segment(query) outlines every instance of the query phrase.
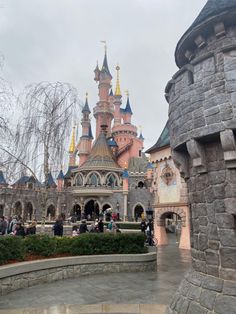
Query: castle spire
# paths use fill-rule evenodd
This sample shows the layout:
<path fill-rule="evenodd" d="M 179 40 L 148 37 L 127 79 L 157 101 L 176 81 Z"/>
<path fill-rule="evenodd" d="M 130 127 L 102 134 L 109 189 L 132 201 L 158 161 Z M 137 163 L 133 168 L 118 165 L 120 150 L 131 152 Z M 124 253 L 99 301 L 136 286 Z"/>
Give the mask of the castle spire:
<path fill-rule="evenodd" d="M 75 149 L 75 127 L 73 127 L 72 132 L 71 140 L 69 148 L 69 153 L 72 153 L 70 154 L 74 153 Z"/>
<path fill-rule="evenodd" d="M 85 112 L 90 113 L 91 113 L 88 103 L 88 93 L 86 93 L 86 97 L 85 104 L 82 110 L 82 113 L 87 113 Z"/>
<path fill-rule="evenodd" d="M 109 70 L 107 58 L 107 48 L 106 41 L 102 41 L 100 42 L 104 43 L 105 54 L 104 55 L 103 65 L 101 71 L 101 72 L 105 72 L 108 76 L 110 76 L 111 79 L 112 77 L 112 76 Z"/>
<path fill-rule="evenodd" d="M 119 72 L 120 68 L 118 64 L 116 67 L 117 75 L 116 88 L 115 92 L 115 96 L 121 96 L 120 83 L 119 76 Z"/>

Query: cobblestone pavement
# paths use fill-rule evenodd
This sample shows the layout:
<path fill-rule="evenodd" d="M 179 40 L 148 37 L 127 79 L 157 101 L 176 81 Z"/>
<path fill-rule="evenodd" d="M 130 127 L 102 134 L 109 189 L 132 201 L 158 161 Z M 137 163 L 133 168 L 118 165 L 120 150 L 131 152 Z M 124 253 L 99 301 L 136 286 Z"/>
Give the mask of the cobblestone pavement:
<path fill-rule="evenodd" d="M 175 237 L 172 236 L 169 246 L 159 248 L 157 260 L 158 268 L 157 273 L 122 273 L 94 275 L 65 280 L 43 285 L 40 285 L 25 289 L 16 291 L 0 298 L 0 314 L 35 314 L 42 313 L 46 314 L 102 313 L 128 313 L 132 314 L 140 313 L 144 314 L 151 313 L 164 313 L 165 305 L 169 304 L 171 297 L 176 290 L 184 274 L 190 268 L 190 252 L 185 250 L 179 250 L 175 241 Z"/>

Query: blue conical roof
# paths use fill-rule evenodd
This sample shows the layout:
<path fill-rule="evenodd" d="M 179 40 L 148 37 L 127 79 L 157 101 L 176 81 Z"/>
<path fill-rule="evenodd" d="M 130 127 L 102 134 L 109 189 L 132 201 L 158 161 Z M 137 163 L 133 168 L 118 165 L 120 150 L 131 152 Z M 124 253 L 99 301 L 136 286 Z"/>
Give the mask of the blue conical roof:
<path fill-rule="evenodd" d="M 142 134 L 143 133 L 140 133 L 139 138 L 140 140 L 144 140 L 144 138 Z"/>
<path fill-rule="evenodd" d="M 128 178 L 129 178 L 129 174 L 126 168 L 123 172 L 122 177 L 123 179 Z"/>
<path fill-rule="evenodd" d="M 85 112 L 91 113 L 88 103 L 88 99 L 86 98 L 85 104 L 82 110 L 82 113 L 87 113 Z"/>
<path fill-rule="evenodd" d="M 7 185 L 3 172 L 0 170 L 0 185 Z"/>
<path fill-rule="evenodd" d="M 162 148 L 170 145 L 170 140 L 169 131 L 168 122 L 167 122 L 161 134 L 156 143 L 156 144 L 146 151 L 146 153 L 151 153 L 156 151 Z"/>
<path fill-rule="evenodd" d="M 108 139 L 108 145 L 111 147 L 118 147 L 118 146 L 116 142 L 113 138 L 109 138 L 111 139 Z"/>
<path fill-rule="evenodd" d="M 110 91 L 109 96 L 113 96 L 113 91 L 111 87 Z"/>
<path fill-rule="evenodd" d="M 107 59 L 107 54 L 105 51 L 105 54 L 103 64 L 101 71 L 102 72 L 104 72 L 112 78 L 112 76 L 109 70 Z"/>
<path fill-rule="evenodd" d="M 46 184 L 46 186 L 51 187 L 57 187 L 57 186 L 52 176 L 51 172 L 49 172 L 48 177 Z"/>
<path fill-rule="evenodd" d="M 133 114 L 132 110 L 131 109 L 129 98 L 128 96 L 126 105 L 125 109 L 125 113 L 128 113 Z"/>
<path fill-rule="evenodd" d="M 62 170 L 61 169 L 57 177 L 57 180 L 64 180 L 64 175 Z"/>

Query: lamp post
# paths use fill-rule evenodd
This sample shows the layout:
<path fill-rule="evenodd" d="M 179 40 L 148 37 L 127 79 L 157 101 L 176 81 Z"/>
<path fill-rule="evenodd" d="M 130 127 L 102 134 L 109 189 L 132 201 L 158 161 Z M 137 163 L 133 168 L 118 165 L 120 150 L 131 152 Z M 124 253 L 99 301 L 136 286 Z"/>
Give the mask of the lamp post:
<path fill-rule="evenodd" d="M 153 218 L 153 209 L 151 208 L 151 204 L 149 200 L 148 203 L 148 207 L 146 211 L 147 218 L 148 220 L 152 220 Z"/>

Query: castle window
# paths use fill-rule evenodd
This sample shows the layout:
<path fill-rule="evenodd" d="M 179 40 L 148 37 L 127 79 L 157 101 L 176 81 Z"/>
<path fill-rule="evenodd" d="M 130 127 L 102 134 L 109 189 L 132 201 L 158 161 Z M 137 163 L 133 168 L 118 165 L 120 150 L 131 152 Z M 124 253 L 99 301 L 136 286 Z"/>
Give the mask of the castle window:
<path fill-rule="evenodd" d="M 89 177 L 87 183 L 89 185 L 96 186 L 100 185 L 100 180 L 99 176 L 95 173 L 92 173 Z"/>
<path fill-rule="evenodd" d="M 118 182 L 117 177 L 113 174 L 109 174 L 106 179 L 106 185 L 112 187 L 116 187 L 118 186 Z"/>
<path fill-rule="evenodd" d="M 76 180 L 75 185 L 78 186 L 83 186 L 83 178 L 81 174 L 79 174 L 76 178 Z"/>
<path fill-rule="evenodd" d="M 163 170 L 161 176 L 162 180 L 164 181 L 166 185 L 170 185 L 173 181 L 175 176 L 173 171 L 171 167 L 167 165 Z"/>

